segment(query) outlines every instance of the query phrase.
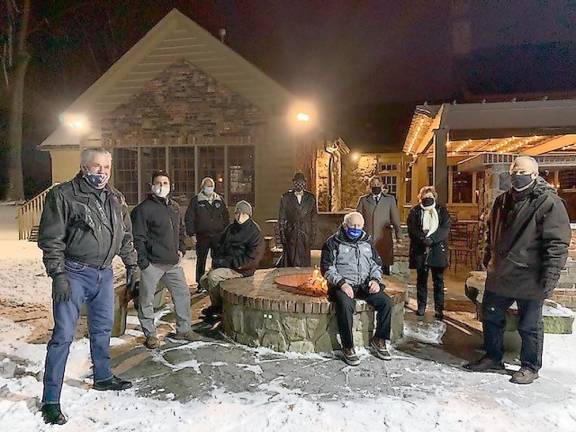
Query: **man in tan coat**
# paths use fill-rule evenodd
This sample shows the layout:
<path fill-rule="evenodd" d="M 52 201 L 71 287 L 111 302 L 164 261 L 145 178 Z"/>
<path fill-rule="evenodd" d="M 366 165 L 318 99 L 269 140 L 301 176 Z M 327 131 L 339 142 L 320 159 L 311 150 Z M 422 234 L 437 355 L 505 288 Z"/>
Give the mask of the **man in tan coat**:
<path fill-rule="evenodd" d="M 395 197 L 382 192 L 382 180 L 378 177 L 372 177 L 369 183 L 370 187 L 370 193 L 361 197 L 357 206 L 357 211 L 362 214 L 365 220 L 364 230 L 371 236 L 373 243 L 381 258 L 383 263 L 383 270 L 384 274 L 390 274 L 390 267 L 394 261 L 394 257 L 392 231 L 394 229 L 396 240 L 400 241 L 401 236 L 400 225 L 400 219 Z"/>

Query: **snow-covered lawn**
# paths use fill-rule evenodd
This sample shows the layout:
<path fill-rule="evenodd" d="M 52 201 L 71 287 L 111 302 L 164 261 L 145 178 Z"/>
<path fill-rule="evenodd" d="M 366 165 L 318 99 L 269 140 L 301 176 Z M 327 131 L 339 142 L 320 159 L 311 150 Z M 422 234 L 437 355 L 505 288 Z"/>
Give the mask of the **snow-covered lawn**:
<path fill-rule="evenodd" d="M 46 345 L 28 343 L 31 327 L 25 317 L 17 324 L 10 313 L 0 317 L 0 430 L 10 432 L 27 431 L 165 431 L 348 431 L 472 431 L 479 432 L 576 431 L 576 335 L 546 335 L 544 365 L 540 380 L 531 386 L 521 387 L 508 384 L 506 376 L 486 374 L 473 375 L 453 366 L 398 352 L 398 357 L 385 365 L 365 357 L 365 362 L 384 369 L 384 375 L 394 391 L 368 397 L 361 392 L 334 400 L 312 397 L 293 384 L 318 357 L 284 356 L 288 373 L 274 379 L 258 379 L 249 391 L 231 391 L 224 386 L 214 385 L 208 397 L 194 399 L 195 389 L 190 387 L 191 400 L 182 403 L 167 389 L 159 388 L 145 394 L 136 387 L 123 393 L 101 393 L 90 389 L 89 345 L 86 339 L 76 340 L 72 346 L 62 398 L 63 409 L 70 421 L 62 427 L 45 426 L 37 409 L 42 390 L 41 377 Z M 29 308 L 31 315 L 36 310 L 50 311 L 50 280 L 44 276 L 40 254 L 35 244 L 18 241 L 3 235 L 0 241 L 0 305 L 9 303 L 12 309 Z M 227 358 L 215 356 L 210 363 L 196 362 L 191 348 L 191 359 L 175 366 L 173 374 L 187 367 L 195 374 L 227 366 Z M 256 376 L 271 373 L 264 364 L 235 364 L 242 373 Z M 335 373 L 348 376 L 353 373 L 337 361 L 331 360 Z M 114 345 L 128 346 L 132 341 L 130 336 L 112 340 Z M 219 341 L 219 347 L 227 351 L 241 349 Z M 257 363 L 261 352 L 248 352 Z M 200 345 L 205 355 L 209 355 L 211 347 Z M 139 334 L 132 328 L 131 335 Z"/>

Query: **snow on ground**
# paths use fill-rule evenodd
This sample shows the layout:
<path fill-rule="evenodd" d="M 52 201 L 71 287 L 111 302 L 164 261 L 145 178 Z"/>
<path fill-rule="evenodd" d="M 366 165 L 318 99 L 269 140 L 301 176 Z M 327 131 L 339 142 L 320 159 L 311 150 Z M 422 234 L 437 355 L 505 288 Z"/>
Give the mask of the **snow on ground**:
<path fill-rule="evenodd" d="M 62 427 L 45 426 L 38 409 L 42 389 L 41 375 L 46 345 L 27 343 L 31 328 L 25 322 L 17 323 L 6 317 L 0 317 L 0 429 L 4 431 L 136 431 L 140 432 L 215 431 L 319 431 L 323 430 L 408 431 L 478 432 L 519 431 L 576 432 L 576 377 L 574 371 L 574 359 L 576 355 L 576 335 L 547 335 L 545 342 L 545 364 L 541 379 L 533 387 L 535 397 L 530 397 L 531 391 L 525 387 L 521 389 L 506 382 L 507 377 L 487 374 L 474 375 L 475 384 L 469 385 L 471 375 L 459 369 L 428 360 L 419 360 L 418 368 L 406 368 L 406 373 L 414 375 L 415 396 L 394 392 L 377 397 L 348 397 L 333 401 L 311 399 L 296 388 L 283 385 L 282 380 L 260 381 L 252 391 L 233 392 L 214 385 L 209 398 L 181 402 L 173 400 L 175 395 L 163 388 L 154 389 L 148 396 L 141 396 L 137 388 L 117 393 L 100 393 L 90 389 L 89 342 L 84 338 L 73 343 L 66 373 L 68 378 L 62 394 L 63 409 L 70 421 Z M 7 301 L 17 304 L 36 304 L 50 307 L 50 280 L 43 275 L 40 254 L 35 244 L 17 241 L 0 225 L 0 302 Z M 286 363 L 295 365 L 286 379 L 297 379 L 303 361 L 318 361 L 322 356 L 286 354 Z M 245 373 L 261 378 L 265 364 L 263 360 L 256 364 L 235 364 Z M 187 368 L 195 374 L 205 373 L 200 362 L 193 360 L 168 366 L 181 370 Z M 418 332 L 424 341 L 437 342 L 444 328 L 437 328 L 432 333 Z M 192 352 L 196 349 L 211 349 L 210 343 L 196 342 L 184 347 Z M 543 389 L 555 386 L 566 391 L 560 399 L 555 393 L 544 393 Z M 225 358 L 214 358 L 209 365 L 220 368 L 229 365 Z M 0 223 L 12 221 L 0 205 Z M 251 350 L 256 357 L 271 354 L 270 349 Z M 113 339 L 113 345 L 125 344 L 127 339 Z M 13 363 L 19 365 L 16 373 L 7 372 Z M 161 400 L 152 396 L 165 392 L 165 398 Z M 398 375 L 390 374 L 388 379 L 394 379 Z M 549 387 L 537 386 L 545 382 Z"/>

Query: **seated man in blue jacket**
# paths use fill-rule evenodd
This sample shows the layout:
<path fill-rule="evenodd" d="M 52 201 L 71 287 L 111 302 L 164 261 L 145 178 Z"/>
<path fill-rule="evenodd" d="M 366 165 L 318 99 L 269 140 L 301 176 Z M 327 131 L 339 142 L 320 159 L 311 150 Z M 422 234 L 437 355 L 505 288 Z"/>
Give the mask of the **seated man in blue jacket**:
<path fill-rule="evenodd" d="M 382 264 L 379 256 L 372 244 L 370 237 L 363 231 L 364 219 L 360 213 L 353 212 L 346 215 L 343 223 L 339 230 L 324 243 L 321 254 L 321 272 L 328 283 L 329 289 L 328 293 L 330 300 L 336 303 L 336 313 L 342 346 L 343 358 L 346 363 L 352 366 L 358 365 L 360 360 L 354 349 L 354 345 L 352 329 L 355 306 L 355 299 L 363 299 L 374 308 L 377 313 L 377 323 L 375 333 L 370 344 L 377 357 L 386 360 L 391 358 L 386 346 L 386 341 L 390 339 L 392 302 L 384 292 L 384 285 L 381 281 L 382 275 Z"/>

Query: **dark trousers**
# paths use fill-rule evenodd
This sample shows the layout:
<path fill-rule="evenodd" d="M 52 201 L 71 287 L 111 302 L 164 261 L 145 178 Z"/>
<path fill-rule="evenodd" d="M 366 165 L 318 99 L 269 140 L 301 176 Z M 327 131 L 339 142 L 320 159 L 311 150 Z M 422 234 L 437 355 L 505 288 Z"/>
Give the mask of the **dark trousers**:
<path fill-rule="evenodd" d="M 113 274 L 111 268 L 99 269 L 92 268 L 82 264 L 66 261 L 65 265 L 67 278 L 70 286 L 70 301 L 53 303 L 54 328 L 50 342 L 48 343 L 43 382 L 44 382 L 43 403 L 59 403 L 65 368 L 69 352 L 70 345 L 74 337 L 82 303 L 87 303 L 91 355 L 94 371 L 94 382 L 105 381 L 113 376 L 110 365 L 109 349 L 110 337 L 114 319 L 114 307 Z"/>
<path fill-rule="evenodd" d="M 544 334 L 542 315 L 543 300 L 516 299 L 502 296 L 486 290 L 483 297 L 482 311 L 483 317 L 484 346 L 488 357 L 500 363 L 504 355 L 503 338 L 506 323 L 506 312 L 515 301 L 518 307 L 519 321 L 518 330 L 522 340 L 522 344 L 520 356 L 521 365 L 538 372 L 542 365 L 543 342 Z"/>
<path fill-rule="evenodd" d="M 361 299 L 364 300 L 375 309 L 377 316 L 377 322 L 374 336 L 386 340 L 390 340 L 391 325 L 392 303 L 390 298 L 384 293 L 382 283 L 380 291 L 374 294 L 369 294 L 367 285 L 360 287 L 354 287 L 354 299 L 349 298 L 341 289 L 335 288 L 330 289 L 330 300 L 335 302 L 336 310 L 336 316 L 340 335 L 343 348 L 354 348 L 353 333 L 353 319 L 355 308 L 355 299 Z"/>
<path fill-rule="evenodd" d="M 199 284 L 202 276 L 204 275 L 208 253 L 211 249 L 212 253 L 213 253 L 218 244 L 219 235 L 197 235 L 196 252 L 197 257 L 196 268 L 196 282 Z"/>
<path fill-rule="evenodd" d="M 427 289 L 429 270 L 431 270 L 434 290 L 434 300 L 435 310 L 438 312 L 442 312 L 444 308 L 444 282 L 443 278 L 444 268 L 440 267 L 435 267 L 423 266 L 417 269 L 417 301 L 419 310 L 426 307 L 427 301 L 428 287 Z"/>

